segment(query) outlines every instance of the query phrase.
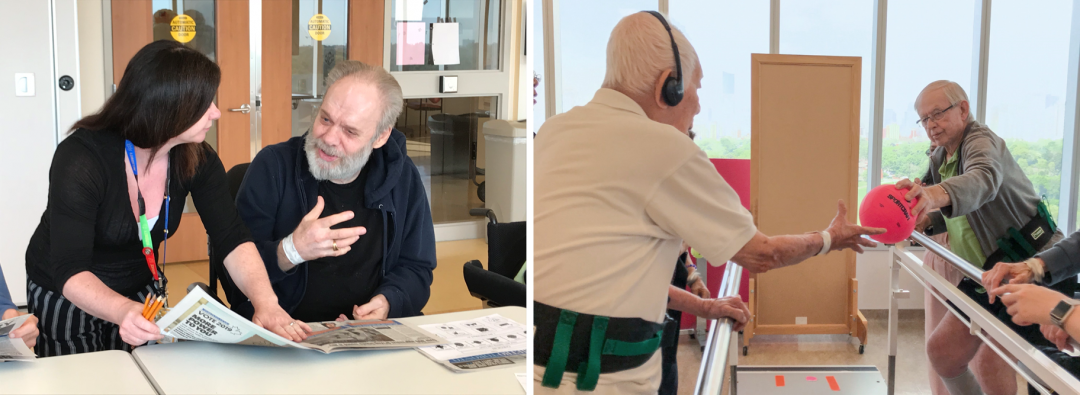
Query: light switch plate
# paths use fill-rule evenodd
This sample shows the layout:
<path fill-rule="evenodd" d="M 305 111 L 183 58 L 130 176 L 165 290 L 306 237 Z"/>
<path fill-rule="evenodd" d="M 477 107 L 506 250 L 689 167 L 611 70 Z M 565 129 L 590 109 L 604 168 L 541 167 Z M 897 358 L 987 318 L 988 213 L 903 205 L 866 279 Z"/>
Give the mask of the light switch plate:
<path fill-rule="evenodd" d="M 458 76 L 440 76 L 439 83 L 439 93 L 456 93 L 458 90 Z"/>
<path fill-rule="evenodd" d="M 796 325 L 807 325 L 807 317 L 796 317 Z"/>
<path fill-rule="evenodd" d="M 34 73 L 15 73 L 15 96 L 35 96 L 35 88 Z"/>

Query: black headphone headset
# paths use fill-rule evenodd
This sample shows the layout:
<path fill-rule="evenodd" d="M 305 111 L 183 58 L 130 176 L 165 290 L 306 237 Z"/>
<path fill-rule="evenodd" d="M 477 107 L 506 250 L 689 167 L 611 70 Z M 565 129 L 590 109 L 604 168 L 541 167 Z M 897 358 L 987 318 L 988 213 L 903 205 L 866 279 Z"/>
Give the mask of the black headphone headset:
<path fill-rule="evenodd" d="M 670 39 L 675 61 L 675 69 L 676 77 L 668 76 L 663 85 L 661 95 L 664 102 L 671 106 L 677 106 L 683 98 L 684 92 L 681 69 L 681 62 L 678 49 L 674 39 L 673 34 L 669 25 L 663 16 L 658 11 L 642 11 L 652 15 L 658 19 L 666 30 Z"/>

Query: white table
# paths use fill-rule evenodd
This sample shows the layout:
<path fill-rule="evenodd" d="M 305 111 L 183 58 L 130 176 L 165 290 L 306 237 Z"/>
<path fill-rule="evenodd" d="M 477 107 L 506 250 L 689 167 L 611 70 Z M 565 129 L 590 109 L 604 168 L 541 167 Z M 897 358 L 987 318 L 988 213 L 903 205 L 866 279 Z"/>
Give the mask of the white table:
<path fill-rule="evenodd" d="M 318 351 L 218 344 L 201 342 L 183 342 L 137 348 L 132 354 L 155 388 L 162 394 L 215 393 L 222 394 L 295 394 L 304 393 L 337 394 L 345 393 L 412 394 L 432 393 L 445 394 L 520 394 L 524 392 L 514 374 L 525 372 L 528 364 L 523 358 L 511 366 L 467 373 L 454 373 L 412 349 L 381 351 L 349 351 L 325 354 Z M 400 319 L 416 325 L 471 319 L 497 313 L 520 323 L 526 324 L 526 309 L 519 307 L 505 307 Z"/>
<path fill-rule="evenodd" d="M 121 351 L 102 351 L 98 352 L 37 359 L 30 362 L 8 362 L 0 363 L 0 393 L 25 394 L 155 394 L 155 390 L 148 382 L 143 373 L 128 353 Z"/>

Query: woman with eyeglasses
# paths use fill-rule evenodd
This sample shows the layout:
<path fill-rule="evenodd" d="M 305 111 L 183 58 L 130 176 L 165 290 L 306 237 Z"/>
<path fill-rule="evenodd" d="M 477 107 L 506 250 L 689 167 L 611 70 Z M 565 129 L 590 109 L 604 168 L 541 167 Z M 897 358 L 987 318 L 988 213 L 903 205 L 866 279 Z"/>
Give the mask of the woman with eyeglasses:
<path fill-rule="evenodd" d="M 207 131 L 221 114 L 214 102 L 221 75 L 219 67 L 199 52 L 172 41 L 159 40 L 144 47 L 131 59 L 117 88 L 99 112 L 76 122 L 69 136 L 57 146 L 50 171 L 48 205 L 27 249 L 28 309 L 40 319 L 36 353 L 42 357 L 108 350 L 124 350 L 162 338 L 156 325 L 143 316 L 148 295 L 164 295 L 164 272 L 157 259 L 166 260 L 158 249 L 179 226 L 185 199 L 190 192 L 215 251 L 223 251 L 228 272 L 255 305 L 254 322 L 291 340 L 302 340 L 307 325 L 297 323 L 280 307 L 256 248 L 229 195 L 224 167 L 215 151 L 204 141 Z"/>
<path fill-rule="evenodd" d="M 905 198 L 919 200 L 912 211 L 918 219 L 916 229 L 930 235 L 947 233 L 950 250 L 979 269 L 989 270 L 1000 262 L 1021 262 L 1048 248 L 1063 237 L 1029 180 L 1010 153 L 1004 140 L 974 118 L 965 92 L 956 82 L 938 80 L 928 85 L 915 100 L 915 108 L 920 117 L 919 122 L 936 148 L 930 154 L 929 179 L 902 180 L 895 185 L 900 189 L 911 188 Z M 1016 392 L 1015 374 L 1009 365 L 982 343 L 956 315 L 946 314 L 927 339 L 927 353 L 932 366 L 951 393 L 1008 393 Z M 1013 323 L 1001 301 L 993 301 L 978 279 L 964 278 L 956 287 L 1032 344 L 1050 345 L 1035 325 L 1021 326 Z M 1064 291 L 1075 286 L 1075 279 L 1059 283 L 1057 287 Z M 975 369 L 975 375 L 968 367 L 970 362 Z"/>

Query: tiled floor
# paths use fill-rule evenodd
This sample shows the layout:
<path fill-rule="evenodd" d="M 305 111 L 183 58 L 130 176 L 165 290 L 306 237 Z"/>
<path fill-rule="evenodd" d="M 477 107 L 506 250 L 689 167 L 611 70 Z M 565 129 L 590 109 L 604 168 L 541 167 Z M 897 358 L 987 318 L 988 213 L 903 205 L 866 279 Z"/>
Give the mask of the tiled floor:
<path fill-rule="evenodd" d="M 487 256 L 487 245 L 483 239 L 466 240 L 437 243 L 437 266 L 434 272 L 430 299 L 423 310 L 424 314 L 434 314 L 478 309 L 482 307 L 480 301 L 470 295 L 464 281 L 462 270 L 464 263 L 470 260 L 477 259 L 486 266 Z M 185 296 L 187 286 L 194 282 L 208 283 L 209 275 L 209 264 L 205 261 L 168 264 L 165 270 L 169 279 L 168 290 L 170 301 L 173 305 Z M 225 296 L 219 292 L 223 301 Z"/>
<path fill-rule="evenodd" d="M 868 343 L 862 356 L 858 352 L 858 340 L 845 335 L 757 335 L 751 342 L 747 356 L 739 356 L 738 363 L 742 366 L 781 365 L 875 365 L 881 373 L 883 378 L 887 378 L 888 364 L 887 311 L 864 311 L 868 324 Z M 925 351 L 924 323 L 923 310 L 902 310 L 900 315 L 895 395 L 930 394 L 928 379 L 929 364 Z M 696 340 L 684 334 L 680 339 L 678 355 L 680 384 L 679 394 L 692 394 L 697 379 L 702 353 Z M 1026 393 L 1026 383 L 1018 376 L 1018 393 Z M 725 395 L 731 384 L 725 383 Z"/>

